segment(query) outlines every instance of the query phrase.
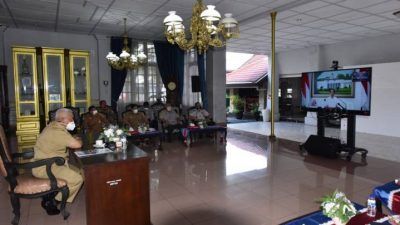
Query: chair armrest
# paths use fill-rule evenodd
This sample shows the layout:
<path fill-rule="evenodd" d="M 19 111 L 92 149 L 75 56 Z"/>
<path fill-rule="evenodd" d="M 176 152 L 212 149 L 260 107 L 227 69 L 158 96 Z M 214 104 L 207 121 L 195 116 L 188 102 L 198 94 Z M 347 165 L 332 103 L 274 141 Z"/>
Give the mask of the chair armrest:
<path fill-rule="evenodd" d="M 13 153 L 12 156 L 13 160 L 15 160 L 19 158 L 26 159 L 32 159 L 34 156 L 34 151 L 35 150 L 31 149 L 30 150 L 19 153 Z"/>
<path fill-rule="evenodd" d="M 20 169 L 30 169 L 37 168 L 42 166 L 46 166 L 46 172 L 50 182 L 51 189 L 57 189 L 57 182 L 56 178 L 52 172 L 50 167 L 54 164 L 61 166 L 65 164 L 65 159 L 61 157 L 51 157 L 53 158 L 44 159 L 32 162 L 24 163 L 10 163 L 13 165 L 9 168 L 15 167 L 13 168 Z M 13 172 L 11 171 L 6 171 L 9 172 Z"/>

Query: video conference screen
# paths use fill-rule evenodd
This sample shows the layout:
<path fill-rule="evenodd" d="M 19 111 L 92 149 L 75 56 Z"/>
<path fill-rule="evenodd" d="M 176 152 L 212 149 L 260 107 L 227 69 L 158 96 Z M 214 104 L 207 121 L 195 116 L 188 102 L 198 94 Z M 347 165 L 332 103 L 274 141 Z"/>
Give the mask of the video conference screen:
<path fill-rule="evenodd" d="M 372 68 L 366 68 L 345 69 L 330 71 L 308 72 L 302 74 L 301 82 L 302 102 L 302 107 L 307 109 L 309 111 L 317 111 L 318 108 L 329 109 L 337 109 L 346 110 L 361 115 L 370 115 L 371 99 L 371 78 Z"/>

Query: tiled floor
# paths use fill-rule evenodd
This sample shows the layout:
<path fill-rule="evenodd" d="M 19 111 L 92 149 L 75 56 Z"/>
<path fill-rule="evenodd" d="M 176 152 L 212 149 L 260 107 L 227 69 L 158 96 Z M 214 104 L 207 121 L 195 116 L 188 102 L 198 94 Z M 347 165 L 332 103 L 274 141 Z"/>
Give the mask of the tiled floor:
<path fill-rule="evenodd" d="M 354 201 L 364 203 L 374 186 L 398 178 L 400 169 L 399 163 L 368 157 L 367 164 L 360 163 L 358 156 L 351 162 L 338 159 L 331 160 L 309 156 L 301 156 L 297 150 L 298 143 L 290 141 L 278 140 L 272 144 L 268 142 L 265 136 L 229 130 L 227 146 L 213 144 L 207 139 L 202 140 L 189 149 L 176 142 L 164 144 L 164 152 L 149 151 L 152 159 L 150 167 L 151 185 L 151 220 L 154 225 L 184 225 L 188 224 L 201 225 L 273 225 L 318 209 L 318 205 L 315 200 L 337 188 L 343 191 Z M 39 200 L 23 200 L 21 225 L 48 225 L 69 224 L 74 225 L 85 224 L 85 212 L 84 191 L 82 190 L 73 204 L 67 205 L 71 215 L 67 221 L 63 221 L 61 216 L 47 216 L 41 208 Z M 12 216 L 5 181 L 1 178 L 0 185 L 0 225 L 8 224 Z"/>
<path fill-rule="evenodd" d="M 400 137 L 396 137 L 356 132 L 356 146 L 362 148 L 369 150 L 369 156 L 395 161 L 400 161 L 400 149 L 397 147 L 400 146 Z M 317 130 L 317 126 L 305 125 L 304 123 L 284 122 L 277 122 L 275 125 L 275 135 L 279 138 L 301 142 L 307 140 L 308 136 L 312 134 L 316 134 Z M 248 123 L 244 123 L 228 124 L 228 127 L 232 129 L 250 132 L 265 135 L 270 135 L 270 122 L 250 122 Z M 326 128 L 325 132 L 327 137 L 331 137 L 340 138 L 342 142 L 346 142 L 346 132 L 347 131 L 333 128 Z"/>

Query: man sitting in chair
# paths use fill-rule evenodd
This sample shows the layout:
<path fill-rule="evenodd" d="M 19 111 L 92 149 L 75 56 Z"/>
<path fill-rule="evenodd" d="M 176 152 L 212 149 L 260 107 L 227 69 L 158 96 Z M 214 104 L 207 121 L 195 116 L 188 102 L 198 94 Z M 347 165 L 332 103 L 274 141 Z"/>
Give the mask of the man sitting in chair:
<path fill-rule="evenodd" d="M 171 137 L 174 130 L 182 128 L 182 123 L 181 119 L 179 115 L 176 111 L 172 109 L 172 107 L 170 103 L 167 103 L 166 105 L 166 109 L 160 112 L 160 120 L 162 124 L 162 126 L 168 133 L 168 141 L 171 142 Z"/>
<path fill-rule="evenodd" d="M 154 110 L 151 108 L 150 107 L 149 102 L 144 102 L 143 105 L 140 110 L 145 113 L 145 115 L 149 121 L 150 127 L 157 129 L 158 127 L 158 123 L 156 119 L 155 120 Z"/>
<path fill-rule="evenodd" d="M 89 145 L 93 144 L 103 130 L 104 127 L 108 126 L 109 123 L 104 114 L 98 112 L 98 111 L 95 106 L 90 106 L 89 108 L 89 112 L 83 115 L 83 126 L 86 132 L 86 135 L 88 142 Z"/>
<path fill-rule="evenodd" d="M 149 125 L 148 120 L 143 112 L 139 112 L 138 107 L 137 105 L 133 105 L 132 108 L 132 110 L 127 112 L 123 115 L 123 122 L 125 126 L 126 124 L 129 128 L 133 128 L 134 130 L 138 130 L 138 127 L 143 125 L 148 127 Z"/>
<path fill-rule="evenodd" d="M 73 114 L 70 109 L 63 108 L 56 110 L 55 120 L 47 125 L 38 138 L 34 148 L 34 161 L 56 157 L 63 157 L 67 162 L 61 166 L 53 165 L 51 169 L 56 178 L 65 180 L 69 189 L 69 196 L 66 202 L 72 202 L 80 189 L 83 182 L 83 178 L 78 169 L 68 164 L 68 153 L 67 148 L 76 149 L 81 148 L 82 142 L 80 138 L 74 137 L 67 131 L 75 130 L 75 124 L 73 118 Z M 43 198 L 42 205 L 46 210 L 49 215 L 54 215 L 60 212 L 57 208 L 55 200 L 61 201 L 61 193 L 59 193 L 55 196 L 50 194 Z M 31 171 L 34 177 L 47 179 L 46 167 L 44 166 L 37 168 L 35 168 Z"/>
<path fill-rule="evenodd" d="M 202 105 L 198 102 L 195 103 L 195 108 L 189 111 L 189 120 L 196 122 L 196 123 L 202 121 L 202 122 L 205 121 L 208 125 L 212 125 L 215 123 L 211 120 L 210 115 L 206 110 L 202 108 Z"/>
<path fill-rule="evenodd" d="M 107 119 L 110 124 L 116 124 L 117 122 L 117 117 L 113 109 L 109 106 L 108 106 L 106 101 L 105 100 L 101 100 L 99 103 L 100 107 L 99 105 L 98 111 L 106 116 Z"/>

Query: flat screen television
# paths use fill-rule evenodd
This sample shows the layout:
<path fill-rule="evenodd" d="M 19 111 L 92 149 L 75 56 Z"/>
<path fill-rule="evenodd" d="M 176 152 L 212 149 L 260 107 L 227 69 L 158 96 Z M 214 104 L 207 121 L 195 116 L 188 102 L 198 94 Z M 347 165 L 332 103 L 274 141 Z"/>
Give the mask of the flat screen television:
<path fill-rule="evenodd" d="M 338 109 L 359 115 L 370 115 L 371 105 L 371 85 L 372 67 L 366 68 L 343 69 L 329 71 L 307 72 L 302 74 L 301 83 L 302 103 L 302 107 L 308 111 L 317 111 L 320 109 Z"/>

